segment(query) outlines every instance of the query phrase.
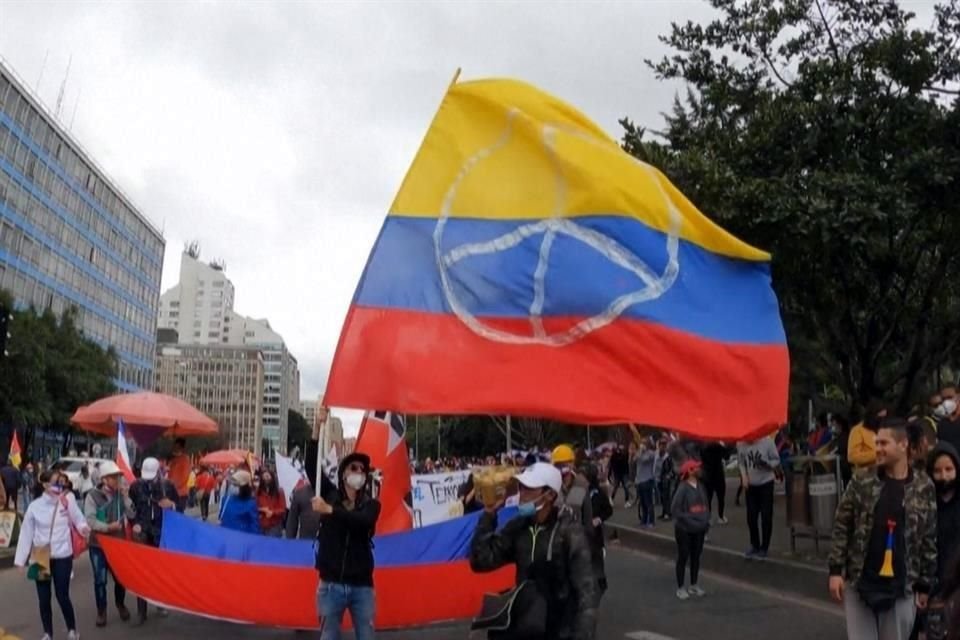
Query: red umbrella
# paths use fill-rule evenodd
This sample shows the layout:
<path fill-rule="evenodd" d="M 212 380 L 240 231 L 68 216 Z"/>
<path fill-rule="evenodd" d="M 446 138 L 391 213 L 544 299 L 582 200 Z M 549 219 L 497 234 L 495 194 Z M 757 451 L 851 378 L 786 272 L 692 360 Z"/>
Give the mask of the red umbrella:
<path fill-rule="evenodd" d="M 118 421 L 122 420 L 129 432 L 139 432 L 148 439 L 161 435 L 182 436 L 209 436 L 218 434 L 218 426 L 216 422 L 186 402 L 168 395 L 151 392 L 140 392 L 110 396 L 78 409 L 72 417 L 71 422 L 83 430 L 107 436 L 116 435 Z"/>
<path fill-rule="evenodd" d="M 212 466 L 222 468 L 226 468 L 232 466 L 239 466 L 247 461 L 249 455 L 255 464 L 259 460 L 247 451 L 239 449 L 232 449 L 230 450 L 221 450 L 210 453 L 201 458 L 200 464 L 206 466 Z"/>

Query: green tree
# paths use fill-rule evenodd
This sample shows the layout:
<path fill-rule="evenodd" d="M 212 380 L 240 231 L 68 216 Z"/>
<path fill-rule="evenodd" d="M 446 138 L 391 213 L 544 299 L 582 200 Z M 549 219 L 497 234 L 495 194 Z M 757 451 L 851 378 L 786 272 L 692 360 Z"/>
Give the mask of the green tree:
<path fill-rule="evenodd" d="M 287 452 L 293 451 L 294 447 L 298 447 L 303 448 L 306 441 L 310 439 L 312 432 L 312 425 L 309 425 L 303 415 L 292 409 L 288 411 L 288 433 Z"/>
<path fill-rule="evenodd" d="M 37 426 L 70 433 L 69 418 L 78 407 L 115 392 L 114 377 L 117 365 L 116 355 L 112 349 L 105 350 L 82 334 L 75 324 L 76 311 L 71 308 L 59 318 L 48 309 L 41 312 L 31 308 L 13 311 L 9 329 L 11 336 L 6 345 L 8 355 L 0 358 L 0 424 L 5 432 L 20 431 L 23 447 L 29 447 L 34 430 Z M 13 299 L 8 292 L 0 291 L 0 308 L 13 309 Z M 9 434 L 0 440 L 4 460 Z"/>
<path fill-rule="evenodd" d="M 960 105 L 958 101 L 960 8 L 955 0 L 937 7 L 934 25 L 925 28 L 894 0 L 711 0 L 720 17 L 705 24 L 676 24 L 662 40 L 673 53 L 649 64 L 661 79 L 686 82 L 686 95 L 677 98 L 661 132 L 654 137 L 625 118 L 623 145 L 628 152 L 661 168 L 699 208 L 734 234 L 773 253 L 773 273 L 791 350 L 795 392 L 809 393 L 811 386 L 836 385 L 854 405 L 883 395 L 905 408 L 941 365 L 952 363 L 960 343 L 960 282 L 955 277 L 960 260 L 954 241 L 960 234 Z"/>

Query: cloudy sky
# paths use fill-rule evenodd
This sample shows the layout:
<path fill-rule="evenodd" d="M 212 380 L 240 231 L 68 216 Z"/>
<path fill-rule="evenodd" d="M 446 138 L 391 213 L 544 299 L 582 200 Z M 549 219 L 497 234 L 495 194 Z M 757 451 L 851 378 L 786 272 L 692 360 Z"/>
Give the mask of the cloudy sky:
<path fill-rule="evenodd" d="M 618 118 L 625 116 L 656 128 L 677 87 L 657 81 L 643 61 L 666 53 L 656 36 L 668 31 L 670 20 L 704 19 L 711 11 L 701 0 L 610 2 L 356 2 L 352 3 L 260 2 L 0 2 L 0 54 L 48 105 L 54 105 L 72 55 L 60 118 L 168 239 L 162 288 L 175 284 L 184 242 L 199 239 L 204 259 L 223 258 L 237 290 L 236 309 L 241 313 L 270 319 L 301 363 L 304 397 L 316 397 L 323 390 L 343 318 L 376 233 L 455 68 L 463 67 L 463 79 L 505 75 L 527 80 L 578 106 L 614 136 L 619 136 Z"/>

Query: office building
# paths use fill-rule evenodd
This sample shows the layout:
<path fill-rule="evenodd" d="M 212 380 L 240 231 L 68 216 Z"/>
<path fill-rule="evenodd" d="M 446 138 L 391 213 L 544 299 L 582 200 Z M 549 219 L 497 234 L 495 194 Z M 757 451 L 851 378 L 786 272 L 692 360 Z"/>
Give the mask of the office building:
<path fill-rule="evenodd" d="M 317 410 L 319 403 L 315 400 L 301 400 L 299 404 L 300 405 L 298 411 L 304 417 L 306 424 L 313 430 L 317 416 Z"/>
<path fill-rule="evenodd" d="M 235 287 L 226 275 L 224 266 L 218 262 L 205 263 L 200 260 L 199 251 L 195 246 L 182 253 L 179 283 L 160 296 L 158 328 L 177 330 L 180 345 L 221 345 L 255 347 L 261 351 L 264 367 L 264 386 L 262 424 L 262 438 L 269 442 L 268 458 L 272 451 L 287 453 L 288 409 L 299 410 L 299 393 L 300 377 L 297 360 L 289 351 L 282 336 L 273 330 L 268 320 L 244 316 L 234 311 Z"/>
<path fill-rule="evenodd" d="M 0 287 L 12 293 L 18 306 L 53 310 L 57 315 L 74 306 L 79 329 L 102 346 L 114 348 L 119 358 L 115 384 L 123 391 L 152 388 L 157 315 L 164 247 L 163 236 L 131 202 L 67 130 L 63 129 L 9 67 L 0 62 Z"/>
<path fill-rule="evenodd" d="M 262 451 L 264 376 L 265 371 L 262 353 L 258 348 L 238 346 L 162 344 L 157 345 L 155 372 L 155 390 L 184 400 L 215 420 L 220 426 L 221 446 L 226 448 L 252 450 L 259 456 Z"/>

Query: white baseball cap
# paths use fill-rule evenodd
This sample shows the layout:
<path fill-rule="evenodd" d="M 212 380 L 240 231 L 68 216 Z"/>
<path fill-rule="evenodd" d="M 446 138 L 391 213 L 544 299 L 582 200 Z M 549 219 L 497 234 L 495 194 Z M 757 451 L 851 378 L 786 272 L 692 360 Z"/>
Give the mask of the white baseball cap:
<path fill-rule="evenodd" d="M 105 478 L 114 475 L 119 475 L 123 474 L 123 473 L 116 463 L 112 461 L 104 461 L 106 462 L 98 463 L 101 474 L 101 477 Z"/>
<path fill-rule="evenodd" d="M 537 489 L 546 487 L 551 489 L 559 495 L 562 490 L 562 476 L 560 471 L 550 463 L 538 462 L 530 466 L 517 477 L 518 482 L 525 487 L 533 489 Z"/>
<path fill-rule="evenodd" d="M 145 459 L 142 464 L 141 471 L 141 478 L 145 480 L 152 480 L 157 477 L 160 469 L 160 462 L 155 458 L 151 457 Z"/>

